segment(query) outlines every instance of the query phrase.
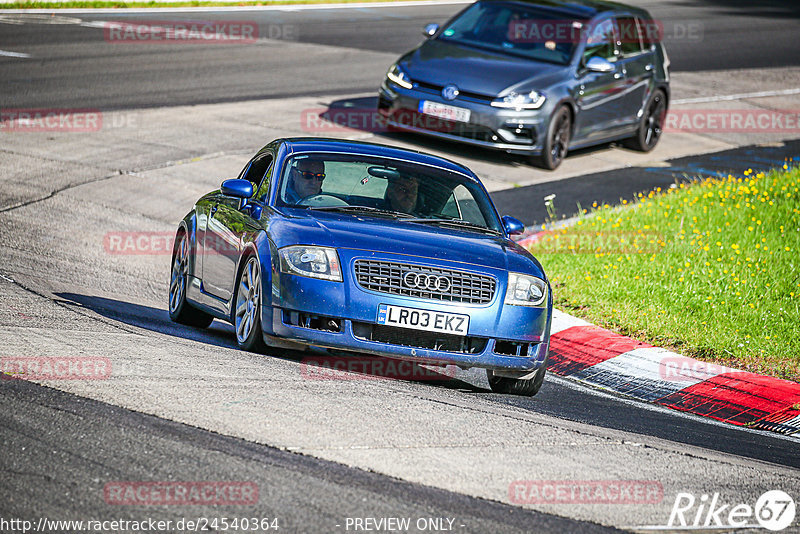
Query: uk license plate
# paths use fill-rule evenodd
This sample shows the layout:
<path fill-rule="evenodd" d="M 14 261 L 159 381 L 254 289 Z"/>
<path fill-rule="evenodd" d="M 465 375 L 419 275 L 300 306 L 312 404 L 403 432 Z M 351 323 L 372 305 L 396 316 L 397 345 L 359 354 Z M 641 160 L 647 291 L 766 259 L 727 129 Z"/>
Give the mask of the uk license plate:
<path fill-rule="evenodd" d="M 441 312 L 382 304 L 379 305 L 377 322 L 380 324 L 447 334 L 467 336 L 470 316 L 466 315 Z"/>
<path fill-rule="evenodd" d="M 424 100 L 419 102 L 419 112 L 428 115 L 448 120 L 462 122 L 469 122 L 471 111 L 468 109 L 448 105 Z"/>

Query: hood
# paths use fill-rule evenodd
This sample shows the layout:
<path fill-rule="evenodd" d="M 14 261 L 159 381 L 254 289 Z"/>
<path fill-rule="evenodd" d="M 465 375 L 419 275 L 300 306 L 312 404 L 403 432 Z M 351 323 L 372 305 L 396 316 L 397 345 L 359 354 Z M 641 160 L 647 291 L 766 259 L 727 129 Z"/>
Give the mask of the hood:
<path fill-rule="evenodd" d="M 273 219 L 269 224 L 270 235 L 278 248 L 298 243 L 334 247 L 340 249 L 353 249 L 398 254 L 479 265 L 500 269 L 521 270 L 530 271 L 532 265 L 538 267 L 535 261 L 514 243 L 502 236 L 494 236 L 467 230 L 457 230 L 390 219 L 302 210 L 286 209 L 286 217 Z"/>
<path fill-rule="evenodd" d="M 478 49 L 435 39 L 427 41 L 417 49 L 402 59 L 399 64 L 412 80 L 442 86 L 454 83 L 460 90 L 492 96 L 502 95 L 511 90 L 542 90 L 555 79 L 561 79 L 569 67 Z"/>

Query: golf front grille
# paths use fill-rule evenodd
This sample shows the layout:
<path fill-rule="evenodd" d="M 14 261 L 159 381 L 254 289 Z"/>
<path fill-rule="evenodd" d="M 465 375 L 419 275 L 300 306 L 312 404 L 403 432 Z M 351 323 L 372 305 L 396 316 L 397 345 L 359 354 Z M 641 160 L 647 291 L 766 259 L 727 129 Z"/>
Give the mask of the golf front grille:
<path fill-rule="evenodd" d="M 449 302 L 475 304 L 489 304 L 494 296 L 496 285 L 495 279 L 489 276 L 461 271 L 417 265 L 371 260 L 356 260 L 354 270 L 357 283 L 365 289 L 382 293 Z"/>

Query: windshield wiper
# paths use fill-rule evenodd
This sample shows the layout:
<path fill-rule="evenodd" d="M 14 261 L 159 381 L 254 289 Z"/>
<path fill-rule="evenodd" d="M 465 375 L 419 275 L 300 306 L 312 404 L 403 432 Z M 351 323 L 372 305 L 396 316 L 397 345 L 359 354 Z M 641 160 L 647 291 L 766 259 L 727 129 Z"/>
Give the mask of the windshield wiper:
<path fill-rule="evenodd" d="M 379 215 L 385 215 L 404 218 L 411 218 L 414 216 L 401 212 L 371 207 L 367 206 L 350 205 L 348 206 L 334 206 L 312 207 L 308 208 L 311 210 L 320 211 L 345 212 L 357 212 L 374 214 Z"/>
<path fill-rule="evenodd" d="M 461 219 L 424 218 L 412 218 L 405 221 L 406 222 L 410 222 L 426 224 L 436 224 L 453 226 L 461 228 L 467 228 L 476 230 L 495 235 L 501 235 L 498 231 L 472 222 Z"/>

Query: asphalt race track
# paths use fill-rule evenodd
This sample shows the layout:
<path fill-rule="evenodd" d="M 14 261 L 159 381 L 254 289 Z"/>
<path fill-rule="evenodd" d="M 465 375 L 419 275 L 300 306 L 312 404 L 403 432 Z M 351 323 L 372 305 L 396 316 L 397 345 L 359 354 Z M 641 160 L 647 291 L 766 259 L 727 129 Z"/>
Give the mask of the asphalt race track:
<path fill-rule="evenodd" d="M 445 21 L 460 5 L 431 6 L 138 13 L 0 13 L 0 50 L 30 57 L 0 56 L 0 109 L 78 108 L 103 110 L 104 128 L 89 133 L 0 131 L 0 357 L 101 357 L 112 363 L 109 379 L 88 381 L 0 381 L 0 519 L 166 520 L 249 517 L 278 519 L 281 532 L 389 531 L 356 527 L 355 518 L 411 518 L 411 531 L 500 532 L 600 532 L 665 527 L 678 494 L 718 495 L 724 504 L 753 504 L 765 491 L 778 489 L 800 498 L 800 438 L 738 428 L 646 405 L 551 376 L 534 399 L 492 394 L 482 372 L 460 370 L 452 380 L 402 381 L 364 375 L 350 380 L 315 380 L 308 377 L 303 353 L 273 349 L 265 356 L 237 351 L 231 326 L 217 321 L 206 331 L 171 324 L 166 311 L 170 251 L 116 255 L 106 246 L 109 232 L 140 232 L 167 238 L 195 199 L 237 172 L 255 150 L 276 136 L 301 134 L 299 111 L 355 103 L 368 106 L 391 59 L 420 41 L 424 23 Z M 593 201 L 610 202 L 680 180 L 775 166 L 800 155 L 800 135 L 764 136 L 731 134 L 665 139 L 652 155 L 636 155 L 612 146 L 575 153 L 557 173 L 545 173 L 518 159 L 399 134 L 335 131 L 339 135 L 428 149 L 468 163 L 489 184 L 498 207 L 532 225 L 544 221 L 543 195 L 557 193 L 558 216 L 568 217 Z M 755 7 L 740 1 L 684 0 L 674 4 L 638 1 L 664 22 L 678 99 L 776 90 L 767 104 L 792 109 L 800 82 L 800 56 L 796 44 L 800 4 L 768 0 Z M 201 19 L 256 22 L 264 38 L 251 45 L 109 44 L 104 38 L 103 21 Z M 258 503 L 233 505 L 119 505 L 103 494 L 109 482 L 245 482 L 258 487 Z M 513 483 L 523 481 L 644 481 L 662 488 L 659 500 L 624 504 L 514 502 Z"/>
<path fill-rule="evenodd" d="M 399 55 L 421 41 L 421 28 L 428 22 L 443 22 L 464 6 L 448 4 L 423 8 L 368 8 L 347 10 L 204 12 L 198 15 L 154 13 L 86 15 L 64 14 L 60 20 L 44 15 L 36 24 L 4 25 L 0 38 L 0 49 L 31 54 L 36 61 L 3 61 L 3 75 L 0 84 L 5 106 L 19 108 L 48 106 L 114 109 L 129 107 L 167 106 L 307 95 L 350 94 L 375 91 L 387 67 L 376 53 Z M 743 68 L 800 66 L 796 43 L 800 7 L 796 3 L 768 0 L 753 9 L 748 2 L 683 1 L 674 8 L 651 1 L 641 2 L 663 26 L 673 71 L 701 71 Z M 162 43 L 149 46 L 97 46 L 104 38 L 103 28 L 68 23 L 77 16 L 85 23 L 95 21 L 245 20 L 259 24 L 259 36 L 285 36 L 284 42 L 260 40 L 255 46 L 230 44 L 214 47 L 170 45 Z M 304 50 L 301 61 L 285 51 L 284 43 L 312 44 L 325 46 Z"/>

